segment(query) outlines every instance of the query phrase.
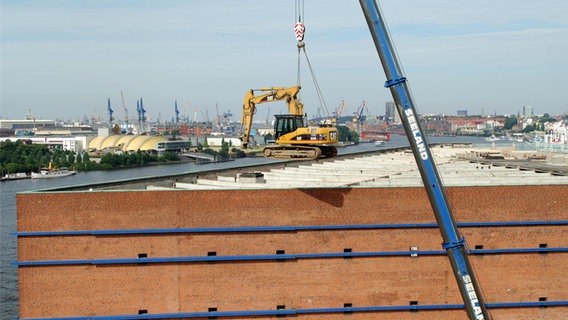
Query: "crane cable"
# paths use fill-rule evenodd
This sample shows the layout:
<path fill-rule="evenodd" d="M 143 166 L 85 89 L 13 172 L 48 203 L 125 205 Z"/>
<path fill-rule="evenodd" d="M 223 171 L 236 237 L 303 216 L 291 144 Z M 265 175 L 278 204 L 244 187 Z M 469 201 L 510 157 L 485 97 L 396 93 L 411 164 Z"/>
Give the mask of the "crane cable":
<path fill-rule="evenodd" d="M 303 42 L 305 29 L 302 19 L 304 16 L 304 0 L 295 0 L 295 17 L 297 21 L 294 26 L 294 30 L 296 39 L 298 41 L 297 46 L 298 50 L 297 69 L 297 85 L 300 86 L 301 64 L 301 51 L 303 51 L 316 91 L 320 106 L 318 109 L 318 114 L 320 109 L 324 109 L 326 117 L 330 117 L 330 113 L 327 107 L 316 77 L 306 51 L 305 48 L 305 43 Z"/>
<path fill-rule="evenodd" d="M 297 45 L 298 49 L 297 72 L 297 85 L 300 86 L 300 74 L 301 76 L 300 67 L 301 63 L 300 58 L 300 49 L 306 46 L 303 42 L 305 28 L 302 22 L 302 17 L 304 13 L 304 4 L 303 0 L 295 0 L 295 18 L 297 22 L 295 23 L 294 28 L 295 37 L 298 42 Z"/>

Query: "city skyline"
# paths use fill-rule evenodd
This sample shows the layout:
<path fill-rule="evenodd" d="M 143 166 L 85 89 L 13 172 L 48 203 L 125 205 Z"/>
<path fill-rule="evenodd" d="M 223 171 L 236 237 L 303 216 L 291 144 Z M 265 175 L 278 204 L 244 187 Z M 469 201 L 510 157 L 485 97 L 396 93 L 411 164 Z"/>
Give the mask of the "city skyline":
<path fill-rule="evenodd" d="M 181 113 L 191 117 L 215 119 L 217 113 L 231 112 L 235 120 L 239 119 L 244 95 L 251 88 L 296 85 L 298 55 L 293 30 L 295 19 L 293 2 L 279 2 L 277 8 L 258 1 L 100 1 L 22 1 L 7 0 L 0 3 L 0 69 L 0 116 L 4 119 L 23 119 L 29 111 L 37 119 L 77 119 L 95 113 L 103 118 L 107 117 L 107 98 L 111 99 L 115 119 L 123 118 L 121 91 L 130 117 L 136 118 L 136 101 L 143 97 L 148 119 L 168 121 L 175 117 L 174 106 L 176 99 Z M 565 54 L 568 50 L 568 3 L 561 0 L 548 0 L 536 3 L 520 3 L 512 0 L 457 3 L 448 0 L 416 1 L 379 0 L 420 113 L 457 114 L 457 110 L 468 110 L 468 114 L 517 114 L 530 105 L 536 114 L 561 114 L 568 111 L 568 93 L 565 89 L 568 64 Z M 386 101 L 391 101 L 390 92 L 382 86 L 386 79 L 357 1 L 313 0 L 305 3 L 306 49 L 325 102 L 325 106 L 320 105 L 305 58 L 301 56 L 301 97 L 310 116 L 333 112 L 343 99 L 347 105 L 344 115 L 354 113 L 364 99 L 371 115 L 384 114 Z M 256 121 L 287 110 L 283 102 L 259 106 Z"/>

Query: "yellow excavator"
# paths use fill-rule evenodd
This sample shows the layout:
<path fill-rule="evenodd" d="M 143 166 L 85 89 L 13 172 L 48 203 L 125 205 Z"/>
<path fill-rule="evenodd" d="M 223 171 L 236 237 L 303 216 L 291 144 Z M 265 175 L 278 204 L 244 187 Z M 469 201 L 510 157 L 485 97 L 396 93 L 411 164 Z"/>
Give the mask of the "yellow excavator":
<path fill-rule="evenodd" d="M 245 96 L 244 100 L 242 116 L 243 134 L 240 138 L 243 149 L 247 149 L 250 141 L 250 135 L 253 121 L 253 117 L 256 112 L 256 105 L 262 103 L 285 100 L 289 113 L 285 114 L 275 115 L 274 136 L 276 144 L 264 146 L 263 153 L 264 158 L 288 160 L 313 160 L 325 157 L 334 157 L 337 153 L 335 146 L 338 142 L 338 131 L 334 125 L 326 123 L 307 125 L 303 112 L 303 105 L 299 100 L 297 96 L 301 88 L 300 86 L 288 87 L 290 88 L 276 87 L 249 90 Z M 256 96 L 254 91 L 260 91 L 260 95 Z"/>

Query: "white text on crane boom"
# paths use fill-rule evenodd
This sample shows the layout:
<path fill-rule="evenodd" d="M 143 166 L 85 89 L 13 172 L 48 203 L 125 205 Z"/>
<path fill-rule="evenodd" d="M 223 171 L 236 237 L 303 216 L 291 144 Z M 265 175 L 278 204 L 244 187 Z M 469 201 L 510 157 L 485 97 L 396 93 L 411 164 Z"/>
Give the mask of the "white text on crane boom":
<path fill-rule="evenodd" d="M 415 143 L 416 142 L 420 156 L 422 160 L 427 160 L 428 158 L 428 154 L 426 150 L 422 136 L 419 129 L 416 117 L 414 116 L 412 108 L 409 108 L 405 110 L 405 114 L 410 126 Z"/>

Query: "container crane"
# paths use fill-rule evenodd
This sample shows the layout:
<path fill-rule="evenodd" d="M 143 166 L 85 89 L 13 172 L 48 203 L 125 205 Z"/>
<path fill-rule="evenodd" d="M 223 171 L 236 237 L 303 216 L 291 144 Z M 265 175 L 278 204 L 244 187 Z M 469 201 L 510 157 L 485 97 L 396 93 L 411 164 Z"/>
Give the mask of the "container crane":
<path fill-rule="evenodd" d="M 369 114 L 369 111 L 366 105 L 366 102 L 363 100 L 362 102 L 355 113 L 355 117 L 357 121 L 363 121 L 365 117 L 363 116 L 365 109 Z"/>
<path fill-rule="evenodd" d="M 108 97 L 107 111 L 108 109 L 109 117 L 109 126 L 112 127 L 113 122 L 114 118 L 113 115 L 113 111 L 111 107 L 110 97 L 109 99 Z"/>
<path fill-rule="evenodd" d="M 143 101 L 141 97 L 137 102 L 138 121 L 139 131 L 140 133 L 144 132 L 144 124 L 146 120 L 146 111 L 143 106 Z"/>
<path fill-rule="evenodd" d="M 179 112 L 177 102 L 177 100 L 175 100 L 175 123 L 178 124 L 179 122 Z"/>
<path fill-rule="evenodd" d="M 128 110 L 126 107 L 124 96 L 122 90 L 121 92 L 121 99 L 124 116 L 125 132 L 129 132 L 128 114 Z"/>
<path fill-rule="evenodd" d="M 339 125 L 340 120 L 341 122 L 341 117 L 343 112 L 345 109 L 345 100 L 344 102 L 343 98 L 341 102 L 333 114 L 333 120 L 331 121 L 337 125 Z"/>
<path fill-rule="evenodd" d="M 357 131 L 361 137 L 363 128 L 362 129 L 362 124 L 366 119 L 367 118 L 363 115 L 365 110 L 366 110 L 368 115 L 369 111 L 366 105 L 366 102 L 363 100 L 361 104 L 358 108 L 354 115 L 355 115 L 354 121 L 356 125 Z"/>
<path fill-rule="evenodd" d="M 415 105 L 405 78 L 396 55 L 381 12 L 376 0 L 359 0 L 387 79 L 385 87 L 389 88 L 394 99 L 399 114 L 401 118 L 417 164 L 443 239 L 442 245 L 447 253 L 465 305 L 466 311 L 470 319 L 481 320 L 490 319 L 483 296 L 467 253 L 465 239 L 459 233 L 446 195 L 430 150 L 417 117 Z"/>
<path fill-rule="evenodd" d="M 143 106 L 143 101 L 141 96 L 140 101 L 140 115 L 141 115 L 140 117 L 142 122 L 145 122 L 146 120 L 146 111 Z"/>
<path fill-rule="evenodd" d="M 216 122 L 217 130 L 216 132 L 220 134 L 221 132 L 221 117 L 219 113 L 218 105 L 216 102 Z"/>

